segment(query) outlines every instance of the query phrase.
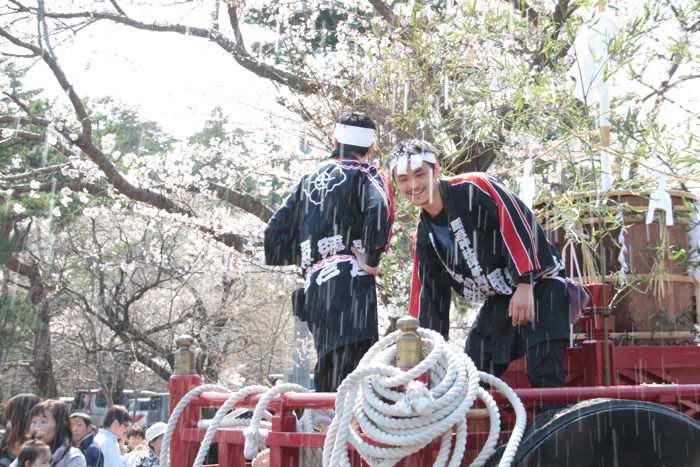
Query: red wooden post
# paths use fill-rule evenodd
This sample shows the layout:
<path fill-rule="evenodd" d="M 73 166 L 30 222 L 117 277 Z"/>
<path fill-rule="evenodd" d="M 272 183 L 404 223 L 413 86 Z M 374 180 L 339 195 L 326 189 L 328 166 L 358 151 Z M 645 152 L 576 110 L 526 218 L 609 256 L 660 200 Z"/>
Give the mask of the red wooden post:
<path fill-rule="evenodd" d="M 244 452 L 244 448 L 242 444 L 237 444 L 222 442 L 218 443 L 218 466 L 223 467 L 249 466 L 251 464 L 245 461 Z"/>
<path fill-rule="evenodd" d="M 299 467 L 299 447 L 284 447 L 277 445 L 270 445 L 270 467 Z M 296 432 L 296 425 L 297 419 L 292 410 L 288 408 L 286 401 L 287 395 L 284 394 L 280 396 L 280 403 L 279 412 L 272 419 L 272 432 L 279 432 L 292 433 Z"/>
<path fill-rule="evenodd" d="M 397 327 L 403 332 L 396 344 L 397 349 L 395 365 L 403 371 L 408 371 L 421 362 L 422 358 L 422 343 L 420 338 L 416 332 L 419 326 L 419 322 L 416 318 L 409 316 L 401 317 L 397 322 Z M 439 450 L 440 440 L 435 440 L 420 451 L 410 456 L 405 458 L 397 464 L 397 467 L 423 467 L 433 464 Z M 428 373 L 420 375 L 419 380 L 428 385 L 429 380 Z"/>
<path fill-rule="evenodd" d="M 190 336 L 177 336 L 176 341 L 177 349 L 175 353 L 175 370 L 169 381 L 170 409 L 171 414 L 180 400 L 192 389 L 202 384 L 201 377 L 194 373 L 194 356 L 190 348 L 194 339 Z M 198 451 L 198 444 L 189 443 L 184 438 L 184 429 L 196 427 L 200 415 L 197 409 L 189 405 L 182 414 L 175 428 L 170 444 L 170 453 L 171 467 L 191 467 Z"/>
<path fill-rule="evenodd" d="M 611 385 L 612 381 L 611 375 L 614 369 L 614 343 L 609 337 L 614 330 L 614 318 L 609 309 L 609 302 L 612 296 L 613 286 L 607 283 L 591 283 L 586 285 L 592 296 L 592 302 L 590 308 L 591 315 L 587 327 L 588 340 L 584 342 L 583 347 L 586 353 L 586 362 L 590 365 L 584 376 L 584 384 L 592 386 Z"/>

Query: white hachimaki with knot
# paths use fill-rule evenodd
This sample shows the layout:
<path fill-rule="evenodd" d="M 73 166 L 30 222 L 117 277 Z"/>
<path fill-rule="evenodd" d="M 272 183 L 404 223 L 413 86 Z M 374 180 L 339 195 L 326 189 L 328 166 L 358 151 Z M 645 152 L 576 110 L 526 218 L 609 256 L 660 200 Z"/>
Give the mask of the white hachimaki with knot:
<path fill-rule="evenodd" d="M 396 147 L 392 152 L 390 156 L 389 166 L 390 174 L 395 172 L 395 176 L 406 175 L 409 168 L 414 171 L 420 168 L 424 161 L 433 165 L 437 164 L 437 158 L 435 154 L 432 150 L 423 147 L 419 141 L 409 141 Z"/>

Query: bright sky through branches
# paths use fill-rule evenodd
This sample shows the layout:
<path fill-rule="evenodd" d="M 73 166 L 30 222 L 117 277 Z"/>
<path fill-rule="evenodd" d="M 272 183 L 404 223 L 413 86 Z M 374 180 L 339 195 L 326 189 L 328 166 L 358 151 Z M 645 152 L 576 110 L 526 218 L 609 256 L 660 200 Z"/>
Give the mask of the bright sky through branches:
<path fill-rule="evenodd" d="M 276 90 L 270 82 L 259 78 L 241 67 L 222 50 L 211 46 L 206 40 L 182 35 L 142 31 L 103 21 L 89 27 L 61 45 L 60 40 L 54 44 L 60 63 L 72 81 L 79 95 L 93 98 L 107 96 L 139 109 L 143 116 L 158 123 L 166 131 L 182 139 L 199 130 L 215 106 L 221 106 L 234 125 L 251 130 L 265 127 L 266 112 L 289 114 L 275 103 Z M 36 63 L 29 72 L 26 81 L 27 86 L 45 89 L 49 98 L 63 95 L 47 67 L 42 63 Z M 203 13 L 203 8 L 183 10 L 183 24 L 198 25 L 197 18 L 185 13 Z M 246 37 L 255 36 L 256 31 L 245 29 Z"/>

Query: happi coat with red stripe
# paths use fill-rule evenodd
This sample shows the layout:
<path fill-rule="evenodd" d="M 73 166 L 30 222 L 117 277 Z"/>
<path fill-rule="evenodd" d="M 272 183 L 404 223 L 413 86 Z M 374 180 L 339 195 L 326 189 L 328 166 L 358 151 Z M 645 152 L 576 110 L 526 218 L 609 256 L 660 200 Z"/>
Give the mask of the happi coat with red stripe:
<path fill-rule="evenodd" d="M 309 324 L 319 358 L 326 353 L 340 346 L 365 340 L 375 342 L 378 337 L 375 279 L 361 269 L 351 250 L 352 246 L 366 254 L 366 261 L 371 266 L 377 266 L 390 240 L 394 215 L 393 196 L 388 182 L 379 168 L 372 164 L 355 160 L 332 157 L 324 161 L 312 172 L 303 177 L 293 192 L 268 222 L 264 237 L 266 265 L 299 265 L 305 278 L 303 310 L 297 315 Z"/>
<path fill-rule="evenodd" d="M 440 181 L 439 187 L 447 220 L 447 230 L 452 248 L 448 251 L 440 240 L 437 226 L 423 209 L 416 233 L 410 309 L 413 315 L 419 318 L 421 326 L 437 330 L 447 337 L 449 329 L 449 316 L 452 290 L 473 302 L 486 302 L 495 295 L 512 295 L 518 282 L 536 282 L 548 276 L 558 275 L 562 269 L 560 258 L 530 209 L 516 196 L 495 179 L 483 173 L 471 173 Z M 552 337 L 566 338 L 569 330 L 566 314 L 557 313 L 557 318 L 548 320 L 530 335 L 532 343 Z M 504 334 L 512 332 L 513 327 L 508 323 L 503 323 Z M 481 312 L 488 312 L 486 305 Z"/>

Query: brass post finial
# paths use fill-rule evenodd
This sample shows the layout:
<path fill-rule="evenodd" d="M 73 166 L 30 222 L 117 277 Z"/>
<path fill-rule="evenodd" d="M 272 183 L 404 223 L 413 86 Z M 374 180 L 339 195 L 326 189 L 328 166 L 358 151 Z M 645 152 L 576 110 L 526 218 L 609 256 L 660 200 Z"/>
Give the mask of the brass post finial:
<path fill-rule="evenodd" d="M 396 342 L 397 348 L 395 362 L 397 367 L 408 367 L 418 365 L 422 359 L 422 344 L 420 336 L 416 332 L 419 326 L 419 321 L 415 318 L 411 316 L 404 316 L 397 321 L 397 327 L 403 333 Z"/>
<path fill-rule="evenodd" d="M 174 374 L 181 375 L 194 374 L 194 354 L 191 348 L 194 342 L 194 338 L 189 335 L 181 335 L 176 337 L 175 341 L 177 348 L 174 354 Z"/>

